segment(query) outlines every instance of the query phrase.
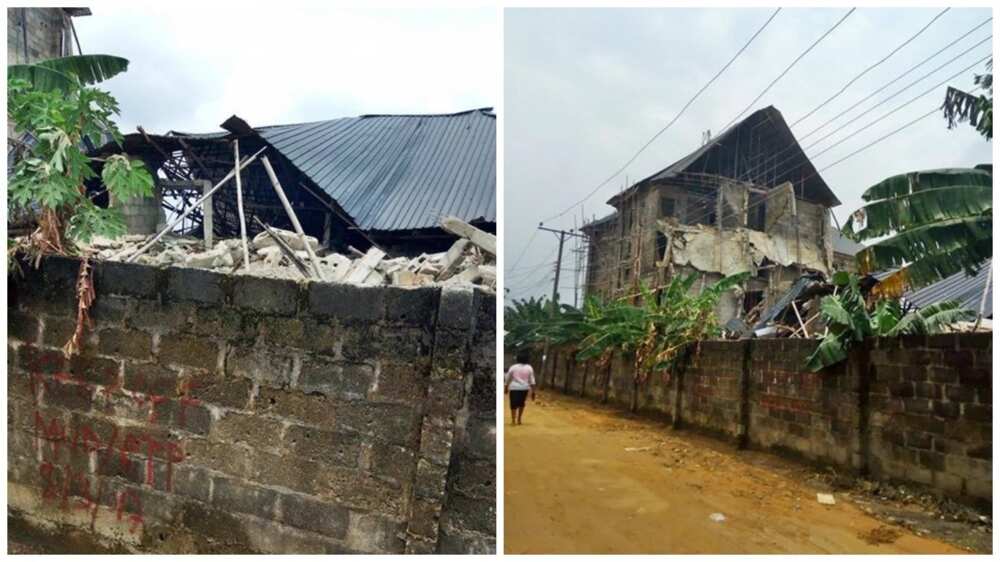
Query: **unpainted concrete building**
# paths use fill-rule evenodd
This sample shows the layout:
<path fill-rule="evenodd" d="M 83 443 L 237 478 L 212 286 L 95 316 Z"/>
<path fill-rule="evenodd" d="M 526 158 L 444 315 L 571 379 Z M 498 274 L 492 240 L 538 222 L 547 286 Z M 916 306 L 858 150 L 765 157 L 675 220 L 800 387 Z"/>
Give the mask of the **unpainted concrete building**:
<path fill-rule="evenodd" d="M 74 50 L 80 50 L 72 20 L 73 17 L 92 15 L 88 8 L 33 8 L 7 8 L 8 27 L 7 64 L 24 64 L 74 54 Z"/>
<path fill-rule="evenodd" d="M 739 294 L 725 295 L 717 310 L 720 322 L 739 317 L 760 306 L 764 307 L 784 293 L 798 277 L 810 271 L 830 275 L 834 268 L 834 246 L 838 235 L 832 224 L 830 209 L 840 202 L 804 153 L 778 110 L 769 106 L 750 115 L 692 153 L 659 172 L 640 181 L 607 201 L 617 211 L 582 227 L 589 239 L 585 293 L 607 299 L 637 294 L 640 283 L 652 288 L 663 287 L 674 275 L 701 274 L 693 291 L 729 275 L 750 271 L 751 277 Z"/>

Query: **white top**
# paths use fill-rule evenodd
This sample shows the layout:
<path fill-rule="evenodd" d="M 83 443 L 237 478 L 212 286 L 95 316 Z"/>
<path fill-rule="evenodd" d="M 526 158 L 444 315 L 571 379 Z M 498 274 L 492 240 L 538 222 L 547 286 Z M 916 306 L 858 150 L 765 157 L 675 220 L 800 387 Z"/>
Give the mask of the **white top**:
<path fill-rule="evenodd" d="M 505 385 L 509 385 L 509 390 L 529 390 L 536 384 L 533 369 L 530 365 L 517 363 L 511 366 L 505 376 Z"/>

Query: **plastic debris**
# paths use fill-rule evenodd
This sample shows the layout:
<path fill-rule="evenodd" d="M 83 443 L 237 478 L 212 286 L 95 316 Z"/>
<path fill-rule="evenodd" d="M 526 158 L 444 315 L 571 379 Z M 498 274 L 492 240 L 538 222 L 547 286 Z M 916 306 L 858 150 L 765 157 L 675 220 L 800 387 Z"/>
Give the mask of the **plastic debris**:
<path fill-rule="evenodd" d="M 817 493 L 817 500 L 820 504 L 825 505 L 835 505 L 836 503 L 835 499 L 833 494 Z"/>

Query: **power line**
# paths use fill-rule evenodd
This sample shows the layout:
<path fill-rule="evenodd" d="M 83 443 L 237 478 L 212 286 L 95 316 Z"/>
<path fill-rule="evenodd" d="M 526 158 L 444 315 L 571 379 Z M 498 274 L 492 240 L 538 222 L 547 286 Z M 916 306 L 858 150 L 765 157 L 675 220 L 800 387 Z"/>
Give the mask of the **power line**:
<path fill-rule="evenodd" d="M 951 9 L 945 8 L 931 19 L 928 23 L 881 59 L 863 70 L 849 81 L 838 91 L 825 101 L 790 125 L 791 128 L 811 116 L 817 111 L 839 96 L 844 92 L 859 79 L 872 70 L 879 66 L 899 51 L 918 37 L 940 18 Z"/>
<path fill-rule="evenodd" d="M 928 62 L 963 39 L 967 37 L 984 25 L 993 20 L 991 16 L 965 33 L 915 65 L 911 67 L 895 78 L 885 84 L 815 129 L 803 136 L 800 140 L 804 140 L 814 134 L 840 117 L 900 80 L 915 70 Z"/>
<path fill-rule="evenodd" d="M 523 248 L 520 254 L 513 264 L 513 269 L 517 269 L 517 266 L 523 258 L 527 250 L 531 245 L 534 239 L 537 235 L 538 231 L 537 229 L 532 229 L 532 234 L 528 241 Z"/>
<path fill-rule="evenodd" d="M 965 73 L 986 60 L 993 55 L 987 55 L 960 71 L 900 105 L 866 125 L 856 130 L 846 137 L 825 148 L 811 157 L 813 159 L 817 158 L 856 134 L 866 129 L 884 119 L 915 101 L 935 91 L 941 86 L 951 80 Z"/>
<path fill-rule="evenodd" d="M 745 108 L 725 126 L 721 130 L 725 131 L 760 100 L 764 95 L 804 57 L 847 19 L 857 8 L 851 8 L 847 13 L 830 28 L 825 32 L 794 60 Z"/>
<path fill-rule="evenodd" d="M 891 115 L 915 101 L 931 93 L 944 84 L 970 70 L 987 59 L 992 55 L 987 55 L 942 81 L 936 84 L 927 90 L 905 102 L 862 127 L 856 130 L 812 156 L 806 155 L 811 161 L 824 153 Z M 842 130 L 858 119 L 921 81 L 941 68 L 941 67 L 905 87 L 831 132 L 820 139 L 802 149 L 803 153 L 832 135 Z M 794 159 L 796 155 L 792 154 L 780 161 L 770 165 L 779 167 Z M 775 156 L 782 155 L 795 146 L 790 146 L 777 152 Z M 750 172 L 760 168 L 759 166 Z"/>
<path fill-rule="evenodd" d="M 948 65 L 971 51 L 983 43 L 990 40 L 993 36 L 989 36 L 933 70 L 891 95 L 882 100 L 875 105 L 856 116 L 833 131 L 808 145 L 806 148 L 811 148 L 845 127 L 856 121 L 865 115 L 889 101 Z M 936 88 L 979 64 L 984 60 L 988 59 L 990 55 L 979 60 L 950 77 L 932 87 L 931 90 Z M 919 95 L 925 95 L 929 90 Z"/>
<path fill-rule="evenodd" d="M 542 222 L 548 222 L 561 217 L 591 197 L 620 174 L 647 148 L 679 119 L 690 105 L 731 65 L 749 46 L 771 22 L 782 9 L 778 7 L 768 19 L 724 66 L 686 103 L 674 118 L 648 141 L 622 166 L 612 175 L 603 181 L 583 198 L 556 215 L 546 218 Z"/>
<path fill-rule="evenodd" d="M 990 35 L 916 80 L 910 83 L 870 108 L 813 143 L 801 148 L 803 152 L 836 133 L 876 108 L 889 101 L 971 51 L 983 43 L 990 40 L 993 35 Z M 821 125 L 808 134 L 802 137 L 799 142 L 825 127 L 849 111 L 872 97 L 900 79 L 911 71 L 917 68 L 941 52 L 937 53 L 881 87 L 871 94 Z M 777 163 L 773 162 L 759 164 L 744 172 L 745 176 L 752 180 L 755 172 L 769 167 L 780 166 L 786 163 L 796 156 L 793 154 Z M 794 145 L 790 145 L 774 153 L 773 158 L 781 156 L 797 147 Z"/>
<path fill-rule="evenodd" d="M 933 110 L 915 119 L 887 134 L 879 138 L 838 160 L 826 166 L 818 171 L 823 171 L 830 168 L 882 141 L 894 135 L 921 120 L 940 111 L 940 107 L 935 107 Z"/>

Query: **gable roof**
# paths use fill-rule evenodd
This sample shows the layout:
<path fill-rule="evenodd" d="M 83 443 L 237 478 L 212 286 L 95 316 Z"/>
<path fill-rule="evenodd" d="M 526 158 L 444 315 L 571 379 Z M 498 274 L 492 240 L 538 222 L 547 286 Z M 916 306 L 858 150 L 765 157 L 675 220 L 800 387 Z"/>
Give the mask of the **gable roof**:
<path fill-rule="evenodd" d="M 643 185 L 667 181 L 686 173 L 706 173 L 756 183 L 764 183 L 755 180 L 765 178 L 766 184 L 775 186 L 789 180 L 797 186 L 804 177 L 802 195 L 807 199 L 832 207 L 837 206 L 840 202 L 801 148 L 780 112 L 771 105 L 755 112 L 741 121 L 733 125 L 704 145 L 665 168 L 638 182 L 625 191 L 612 197 L 608 203 L 613 205 L 624 194 Z M 768 158 L 775 160 L 769 163 Z"/>

